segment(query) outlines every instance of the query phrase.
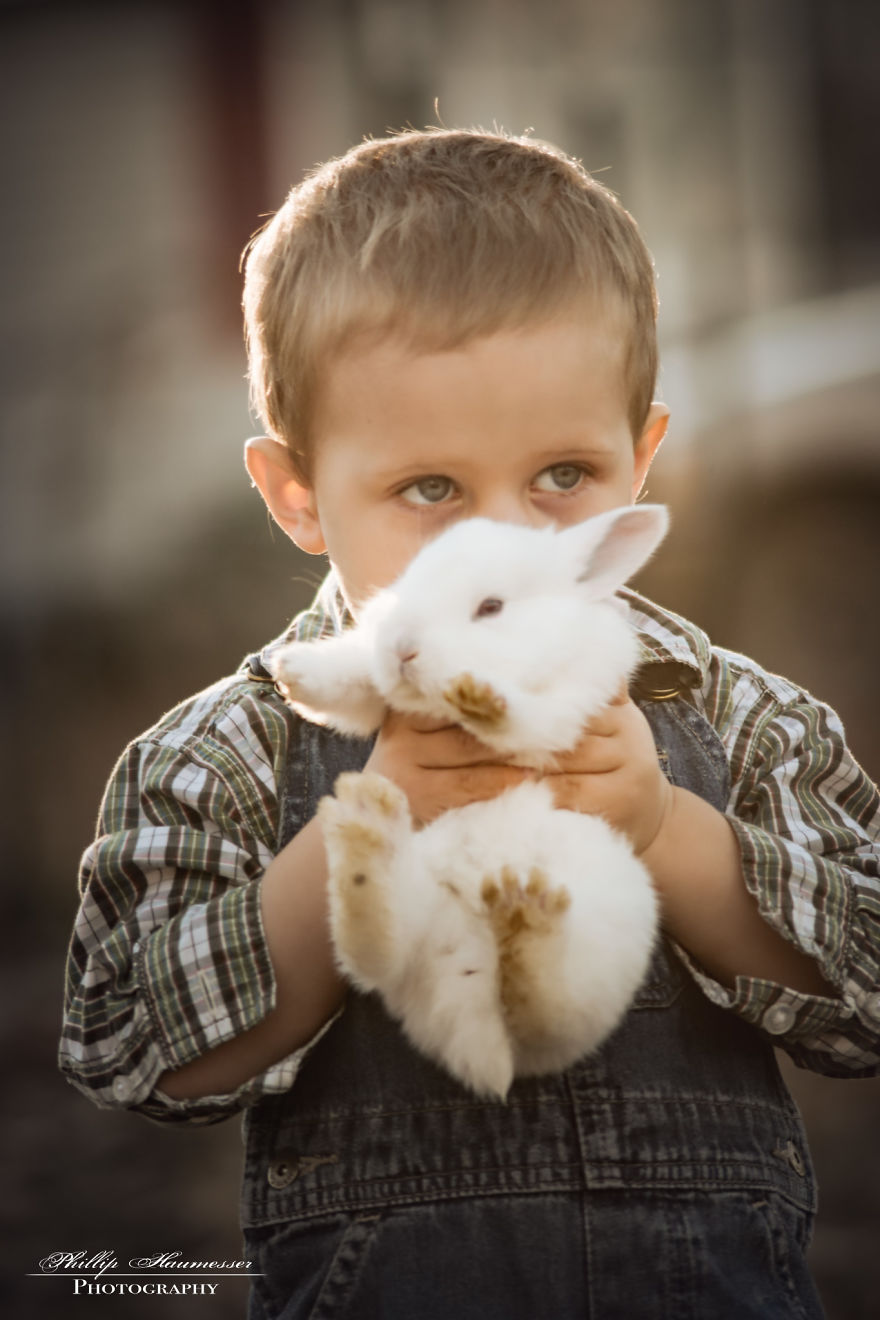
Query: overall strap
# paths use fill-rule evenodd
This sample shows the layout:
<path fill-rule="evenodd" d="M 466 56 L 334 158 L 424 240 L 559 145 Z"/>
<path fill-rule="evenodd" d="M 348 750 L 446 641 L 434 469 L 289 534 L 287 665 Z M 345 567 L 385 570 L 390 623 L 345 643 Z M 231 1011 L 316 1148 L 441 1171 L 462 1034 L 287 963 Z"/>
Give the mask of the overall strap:
<path fill-rule="evenodd" d="M 717 731 L 691 701 L 691 691 L 700 681 L 697 671 L 681 664 L 658 662 L 641 667 L 630 686 L 630 695 L 642 711 L 651 727 L 661 767 L 671 783 L 694 792 L 722 812 L 726 810 L 730 799 L 730 771 L 726 752 Z"/>

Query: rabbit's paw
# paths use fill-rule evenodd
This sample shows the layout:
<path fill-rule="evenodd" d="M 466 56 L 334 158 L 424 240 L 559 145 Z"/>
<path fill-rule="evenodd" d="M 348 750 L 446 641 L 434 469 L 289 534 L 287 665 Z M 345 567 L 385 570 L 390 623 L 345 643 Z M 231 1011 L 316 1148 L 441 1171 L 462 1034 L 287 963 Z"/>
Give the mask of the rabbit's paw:
<path fill-rule="evenodd" d="M 565 914 L 570 906 L 570 894 L 564 886 L 553 886 L 540 868 L 532 867 L 524 885 L 511 867 L 503 867 L 498 877 L 486 877 L 480 891 L 496 940 L 498 952 L 499 993 L 512 1035 L 526 1041 L 540 1035 L 549 1028 L 553 1010 L 553 975 L 558 937 L 562 934 Z"/>
<path fill-rule="evenodd" d="M 338 776 L 334 785 L 336 800 L 346 806 L 352 814 L 362 818 L 370 817 L 390 823 L 409 824 L 409 810 L 406 796 L 398 786 L 384 776 L 368 772 L 347 772 Z"/>
<path fill-rule="evenodd" d="M 335 796 L 322 798 L 318 810 L 329 858 L 336 878 L 345 876 L 354 887 L 366 886 L 378 868 L 384 872 L 401 836 L 409 831 L 410 817 L 406 797 L 396 785 L 382 776 L 366 773 L 346 773 L 339 776 L 334 785 Z"/>
<path fill-rule="evenodd" d="M 523 885 L 516 873 L 511 867 L 503 867 L 498 878 L 491 876 L 485 878 L 481 890 L 481 896 L 489 914 L 499 947 L 503 949 L 523 930 L 539 933 L 548 933 L 555 929 L 561 916 L 570 906 L 570 895 L 564 886 L 552 887 L 545 873 L 536 866 L 530 870 L 527 882 Z"/>
<path fill-rule="evenodd" d="M 469 673 L 464 673 L 455 678 L 444 690 L 443 697 L 456 710 L 463 720 L 486 730 L 498 730 L 504 723 L 507 713 L 507 702 L 490 684 L 476 679 Z"/>
<path fill-rule="evenodd" d="M 346 773 L 337 778 L 334 797 L 323 797 L 318 809 L 328 860 L 328 889 L 332 935 L 341 967 L 365 990 L 376 988 L 393 964 L 393 925 L 390 889 L 395 854 L 401 841 L 407 837 L 411 825 L 408 804 L 404 793 L 384 777 L 371 774 Z"/>
<path fill-rule="evenodd" d="M 295 701 L 307 698 L 315 681 L 321 675 L 321 658 L 315 647 L 296 643 L 278 645 L 266 654 L 266 661 L 280 691 L 286 700 Z"/>

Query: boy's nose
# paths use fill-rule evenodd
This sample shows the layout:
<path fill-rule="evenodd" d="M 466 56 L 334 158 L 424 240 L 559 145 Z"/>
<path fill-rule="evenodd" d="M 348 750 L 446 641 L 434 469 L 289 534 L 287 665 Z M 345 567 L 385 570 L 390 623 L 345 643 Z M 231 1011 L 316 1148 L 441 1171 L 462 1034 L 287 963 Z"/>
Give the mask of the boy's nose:
<path fill-rule="evenodd" d="M 474 511 L 474 516 L 484 517 L 494 521 L 516 525 L 538 527 L 547 525 L 552 520 L 529 502 L 523 502 L 515 497 L 500 494 L 493 498 L 488 498 L 480 502 L 480 507 Z"/>

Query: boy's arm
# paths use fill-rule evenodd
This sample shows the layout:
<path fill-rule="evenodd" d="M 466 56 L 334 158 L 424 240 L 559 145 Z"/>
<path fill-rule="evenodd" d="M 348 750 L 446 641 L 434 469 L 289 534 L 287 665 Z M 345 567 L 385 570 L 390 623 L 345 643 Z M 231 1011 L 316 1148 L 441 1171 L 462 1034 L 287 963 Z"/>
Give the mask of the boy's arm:
<path fill-rule="evenodd" d="M 626 835 L 652 875 L 661 903 L 664 927 L 703 969 L 723 984 L 732 987 L 740 975 L 780 982 L 810 995 L 834 994 L 815 963 L 763 920 L 757 905 L 744 882 L 739 846 L 728 817 L 697 795 L 668 782 L 659 767 L 652 732 L 640 710 L 627 698 L 620 698 L 591 722 L 587 736 L 570 756 L 560 758 L 560 768 L 570 773 L 550 775 L 558 805 L 597 812 Z"/>
<path fill-rule="evenodd" d="M 749 686 L 749 703 L 732 746 L 733 791 L 727 819 L 736 837 L 745 885 L 763 920 L 815 963 L 834 990 L 825 998 L 789 992 L 786 987 L 742 978 L 722 1001 L 769 1033 L 799 1064 L 830 1075 L 871 1077 L 880 1067 L 880 792 L 849 751 L 840 719 L 833 710 L 786 682 L 747 666 L 741 673 L 736 659 L 720 653 L 714 666 L 733 671 L 714 691 L 724 691 L 733 676 L 735 691 Z"/>
<path fill-rule="evenodd" d="M 264 1018 L 256 1025 L 181 1067 L 161 1074 L 156 1085 L 165 1096 L 178 1100 L 231 1093 L 281 1060 L 306 1046 L 333 1016 L 343 999 L 344 985 L 335 965 L 326 916 L 326 859 L 318 820 L 313 818 L 272 861 L 260 881 L 261 915 L 275 982 L 273 1005 Z"/>
<path fill-rule="evenodd" d="M 730 819 L 694 793 L 669 786 L 663 822 L 651 844 L 640 856 L 651 872 L 660 897 L 665 928 L 708 974 L 724 986 L 734 988 L 739 978 L 759 979 L 785 986 L 803 995 L 834 997 L 838 991 L 823 975 L 819 963 L 795 945 L 763 917 L 758 904 L 746 884 L 738 841 Z"/>
<path fill-rule="evenodd" d="M 290 716 L 274 690 L 236 681 L 225 692 L 214 690 L 172 713 L 155 731 L 126 750 L 107 788 L 96 839 L 83 858 L 80 905 L 69 950 L 60 1066 L 73 1082 L 100 1105 L 133 1107 L 161 1121 L 214 1122 L 265 1095 L 291 1087 L 302 1055 L 296 1040 L 267 1060 L 263 1070 L 245 1073 L 235 1087 L 199 1092 L 203 1099 L 174 1098 L 156 1089 L 159 1079 L 258 1027 L 270 1014 L 278 991 L 262 920 L 260 876 L 272 865 L 277 831 L 276 769 L 285 753 Z"/>
<path fill-rule="evenodd" d="M 728 744 L 734 787 L 727 815 L 687 791 L 669 786 L 661 776 L 648 725 L 632 702 L 621 702 L 604 714 L 555 776 L 558 804 L 600 812 L 627 834 L 652 871 L 663 904 L 664 923 L 707 995 L 767 1032 L 801 1064 L 834 1075 L 873 1075 L 880 1061 L 880 795 L 846 748 L 842 727 L 833 712 L 787 684 L 747 670 L 709 688 L 708 713 L 717 727 L 726 721 L 711 706 L 712 694 L 737 692 L 739 722 Z"/>

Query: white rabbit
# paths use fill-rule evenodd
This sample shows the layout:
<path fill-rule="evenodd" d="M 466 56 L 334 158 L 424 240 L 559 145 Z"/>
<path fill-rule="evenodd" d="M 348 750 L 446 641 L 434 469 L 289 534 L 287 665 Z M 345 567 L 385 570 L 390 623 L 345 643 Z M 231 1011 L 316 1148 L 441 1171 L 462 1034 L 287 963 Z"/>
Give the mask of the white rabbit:
<path fill-rule="evenodd" d="M 656 934 L 657 904 L 649 875 L 624 838 L 598 817 L 555 808 L 548 785 L 530 781 L 483 802 L 448 811 L 416 831 L 402 790 L 381 775 L 347 773 L 318 807 L 328 857 L 330 926 L 339 967 L 360 990 L 379 992 L 414 1044 L 478 1093 L 505 1097 L 514 1076 L 561 1070 L 598 1046 L 620 1022 L 646 972 Z M 283 693 L 300 713 L 348 733 L 367 735 L 380 725 L 386 708 L 457 722 L 500 755 L 539 770 L 576 743 L 586 722 L 616 695 L 637 662 L 638 646 L 624 607 L 612 594 L 648 557 L 665 534 L 668 519 L 663 506 L 641 505 L 612 510 L 565 530 L 528 528 L 479 519 L 462 521 L 426 545 L 392 586 L 377 593 L 362 610 L 357 626 L 337 637 L 274 647 L 267 662 Z"/>

